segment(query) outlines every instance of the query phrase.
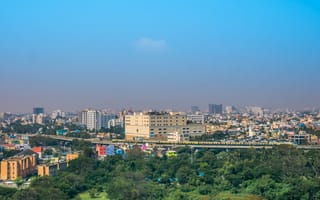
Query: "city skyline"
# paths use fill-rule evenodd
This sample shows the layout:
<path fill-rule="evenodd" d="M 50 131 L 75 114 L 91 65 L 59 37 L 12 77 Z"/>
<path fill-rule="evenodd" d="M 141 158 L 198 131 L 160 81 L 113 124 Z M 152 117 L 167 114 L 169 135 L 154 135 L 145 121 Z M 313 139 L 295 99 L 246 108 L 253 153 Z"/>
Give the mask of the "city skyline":
<path fill-rule="evenodd" d="M 105 113 L 112 114 L 121 113 L 125 111 L 136 113 L 139 112 L 166 112 L 168 113 L 173 112 L 177 112 L 200 115 L 203 114 L 227 114 L 233 111 L 243 113 L 252 111 L 252 109 L 260 109 L 261 111 L 272 112 L 272 113 L 277 112 L 320 112 L 320 107 L 307 107 L 298 109 L 296 108 L 267 107 L 263 107 L 255 105 L 229 105 L 219 104 L 215 106 L 222 105 L 222 112 L 216 113 L 210 111 L 210 106 L 213 104 L 209 104 L 204 107 L 196 106 L 200 110 L 195 111 L 191 108 L 195 105 L 188 107 L 184 108 L 170 107 L 163 108 L 157 107 L 142 107 L 138 108 L 130 107 L 113 108 L 107 107 L 84 107 L 76 110 L 64 109 L 59 108 L 49 109 L 42 107 L 40 107 L 44 109 L 43 115 L 60 113 L 77 114 L 87 110 L 94 110 Z M 5 114 L 5 113 L 9 114 L 26 115 L 40 115 L 34 113 L 34 107 L 25 111 L 1 111 L 0 109 L 0 114 Z"/>
<path fill-rule="evenodd" d="M 85 108 L 110 108 L 118 110 L 124 108 L 145 109 L 149 108 L 160 109 L 173 108 L 179 110 L 189 109 L 191 105 L 197 105 L 204 111 L 210 103 L 229 105 L 251 105 L 264 107 L 301 109 L 319 107 L 320 98 L 319 69 L 320 57 L 320 3 L 315 0 L 277 1 L 273 0 L 251 1 L 214 1 L 196 4 L 183 1 L 164 1 L 153 3 L 146 1 L 133 2 L 99 1 L 22 1 L 0 1 L 0 102 L 0 112 L 31 112 L 33 107 L 39 106 L 48 111 L 59 109 L 67 111 L 79 111 Z"/>

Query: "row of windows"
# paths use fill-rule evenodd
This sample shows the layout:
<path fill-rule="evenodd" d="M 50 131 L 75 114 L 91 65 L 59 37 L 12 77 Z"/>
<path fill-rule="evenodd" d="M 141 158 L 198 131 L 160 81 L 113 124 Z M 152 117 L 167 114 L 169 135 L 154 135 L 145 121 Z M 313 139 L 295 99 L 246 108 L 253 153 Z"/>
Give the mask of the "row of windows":
<path fill-rule="evenodd" d="M 149 120 L 152 122 L 160 122 L 164 121 L 168 122 L 169 121 L 187 121 L 184 119 L 169 119 L 171 120 L 165 119 L 161 119 L 163 120 Z"/>
<path fill-rule="evenodd" d="M 151 117 L 151 119 L 175 119 L 173 118 L 178 119 L 178 118 L 185 119 L 186 117 L 185 116 L 181 117 L 182 116 L 178 117 L 180 116 L 172 117 L 173 116 L 167 117 L 163 117 L 159 116 L 161 117 Z"/>
<path fill-rule="evenodd" d="M 158 128 L 158 130 L 162 130 L 162 128 Z M 165 128 L 163 128 L 163 130 L 168 130 Z M 150 129 L 152 131 L 155 129 Z"/>
<path fill-rule="evenodd" d="M 175 124 L 149 124 L 152 126 L 177 126 L 181 125 L 177 123 Z"/>

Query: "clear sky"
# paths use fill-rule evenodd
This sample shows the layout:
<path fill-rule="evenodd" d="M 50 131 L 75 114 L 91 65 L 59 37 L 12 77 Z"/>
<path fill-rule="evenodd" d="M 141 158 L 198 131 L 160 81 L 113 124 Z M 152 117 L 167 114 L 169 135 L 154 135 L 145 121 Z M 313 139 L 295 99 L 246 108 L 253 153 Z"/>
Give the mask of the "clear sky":
<path fill-rule="evenodd" d="M 167 108 L 186 109 L 192 105 L 199 105 L 204 111 L 209 103 L 221 103 L 225 105 L 251 105 L 290 108 L 320 107 L 320 0 L 214 0 L 192 1 L 184 0 L 138 1 L 73 0 L 0 0 L 0 111 L 23 112 L 31 112 L 33 106 L 43 106 L 48 111 L 60 108 L 69 111 L 79 110 L 86 107 L 103 108 L 155 108 L 162 109 Z"/>

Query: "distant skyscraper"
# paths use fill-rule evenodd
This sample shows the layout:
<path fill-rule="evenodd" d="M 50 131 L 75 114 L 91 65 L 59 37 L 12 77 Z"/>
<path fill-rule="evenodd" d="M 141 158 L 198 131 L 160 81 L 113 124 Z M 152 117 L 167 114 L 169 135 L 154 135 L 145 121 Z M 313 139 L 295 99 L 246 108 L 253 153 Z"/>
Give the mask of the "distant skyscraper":
<path fill-rule="evenodd" d="M 200 110 L 198 106 L 191 106 L 191 111 L 193 114 L 197 112 L 200 112 Z"/>
<path fill-rule="evenodd" d="M 44 114 L 44 108 L 40 107 L 34 107 L 33 110 L 33 114 L 37 115 L 40 114 Z"/>
<path fill-rule="evenodd" d="M 209 114 L 222 114 L 223 112 L 223 105 L 221 104 L 209 104 Z"/>
<path fill-rule="evenodd" d="M 88 130 L 100 130 L 101 128 L 101 112 L 96 110 L 88 109 L 87 110 L 83 110 L 79 115 L 79 122 L 87 127 Z"/>
<path fill-rule="evenodd" d="M 237 111 L 236 107 L 234 106 L 227 106 L 226 105 L 225 110 L 227 114 L 236 113 Z"/>

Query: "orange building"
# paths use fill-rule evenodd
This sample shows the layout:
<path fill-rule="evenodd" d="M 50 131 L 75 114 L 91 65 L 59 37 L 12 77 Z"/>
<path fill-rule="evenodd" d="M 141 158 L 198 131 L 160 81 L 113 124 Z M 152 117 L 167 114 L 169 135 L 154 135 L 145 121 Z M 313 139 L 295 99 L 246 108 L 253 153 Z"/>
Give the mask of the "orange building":
<path fill-rule="evenodd" d="M 69 153 L 71 154 L 67 154 L 66 159 L 68 165 L 69 161 L 76 159 L 79 157 L 79 153 Z"/>
<path fill-rule="evenodd" d="M 58 164 L 49 164 L 45 165 L 39 165 L 38 168 L 38 176 L 53 176 L 57 175 L 58 168 Z"/>
<path fill-rule="evenodd" d="M 38 166 L 38 176 L 56 176 L 59 170 L 65 170 L 67 167 L 67 163 L 64 161 L 60 161 L 56 163 L 45 164 L 41 165 Z"/>
<path fill-rule="evenodd" d="M 15 180 L 19 177 L 23 178 L 34 173 L 36 169 L 36 153 L 30 150 L 26 150 L 26 151 L 20 153 L 13 157 L 1 161 L 0 179 L 3 180 Z"/>

